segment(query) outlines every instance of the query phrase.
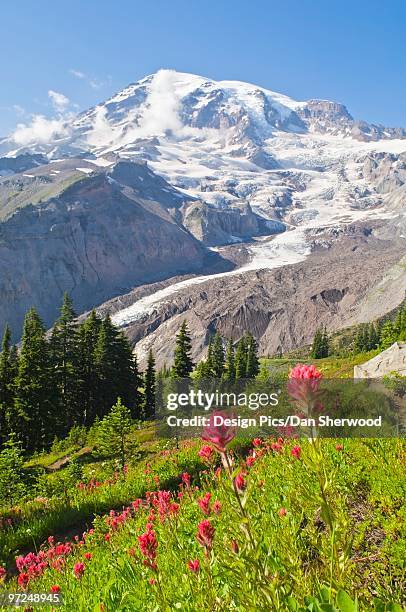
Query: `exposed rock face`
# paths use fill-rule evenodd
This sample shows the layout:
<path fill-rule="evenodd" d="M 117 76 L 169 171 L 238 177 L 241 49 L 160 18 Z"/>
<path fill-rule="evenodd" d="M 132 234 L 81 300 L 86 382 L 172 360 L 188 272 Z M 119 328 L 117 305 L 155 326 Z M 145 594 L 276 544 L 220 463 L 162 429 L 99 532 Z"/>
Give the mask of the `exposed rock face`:
<path fill-rule="evenodd" d="M 402 376 L 406 376 L 406 343 L 396 342 L 391 346 L 375 357 L 368 361 L 358 366 L 354 366 L 354 379 L 369 378 L 381 378 L 393 372 L 396 372 Z"/>
<path fill-rule="evenodd" d="M 47 159 L 43 156 L 39 154 L 27 154 L 29 153 L 11 157 L 6 157 L 0 158 L 0 176 L 5 176 L 11 174 L 25 171 L 47 163 Z"/>
<path fill-rule="evenodd" d="M 229 336 L 250 329 L 255 333 L 265 354 L 288 349 L 311 339 L 315 325 L 325 322 L 330 329 L 376 313 L 401 296 L 403 263 L 391 266 L 404 252 L 405 139 L 405 131 L 354 121 L 344 105 L 322 100 L 299 101 L 254 85 L 233 81 L 215 81 L 194 75 L 164 70 L 134 83 L 102 103 L 68 120 L 49 142 L 32 142 L 23 147 L 10 136 L 0 140 L 0 152 L 28 154 L 3 162 L 7 176 L 0 177 L 0 326 L 7 318 L 18 332 L 24 310 L 33 303 L 49 324 L 54 319 L 63 290 L 70 291 L 79 311 L 118 295 L 114 305 L 131 302 L 138 294 L 169 288 L 171 276 L 201 273 L 201 282 L 185 286 L 158 305 L 149 295 L 148 313 L 127 328 L 135 343 L 155 341 L 162 360 L 167 360 L 180 317 L 187 316 L 193 326 L 195 355 L 204 350 L 207 334 L 217 327 Z M 207 279 L 207 275 L 236 266 L 247 266 L 244 273 Z M 353 222 L 366 224 L 363 232 L 347 229 Z M 365 228 L 378 218 L 383 220 L 376 232 Z M 397 226 L 388 222 L 392 214 L 399 213 Z M 380 298 L 382 287 L 390 293 L 390 300 Z M 253 245 L 238 243 L 255 237 Z M 138 285 L 158 281 L 147 288 Z M 278 232 L 274 239 L 262 239 Z M 312 247 L 313 255 L 305 262 Z"/>
<path fill-rule="evenodd" d="M 296 113 L 307 127 L 314 131 L 319 133 L 342 134 L 350 136 L 356 140 L 368 142 L 389 138 L 406 138 L 406 130 L 402 128 L 387 128 L 381 125 L 370 124 L 364 121 L 355 121 L 344 105 L 339 103 L 326 100 L 320 100 L 314 99 L 306 102 L 296 109 Z"/>
<path fill-rule="evenodd" d="M 174 221 L 170 213 L 170 206 L 175 209 L 182 201 L 182 195 L 169 191 L 158 190 L 163 196 L 166 206 L 156 200 L 152 184 L 142 200 L 129 184 L 136 186 L 140 171 L 147 183 L 146 169 L 119 163 L 109 172 L 97 172 L 76 182 L 57 196 L 45 202 L 19 208 L 0 225 L 0 283 L 1 327 L 7 322 L 12 326 L 16 338 L 20 334 L 24 314 L 31 305 L 35 305 L 47 324 L 51 324 L 57 315 L 63 292 L 69 291 L 78 311 L 85 310 L 113 296 L 129 290 L 132 286 L 181 273 L 200 270 L 212 261 L 221 259 L 218 255 L 209 253 L 187 230 Z M 119 179 L 130 184 L 119 183 Z"/>
<path fill-rule="evenodd" d="M 404 251 L 402 242 L 377 237 L 375 227 L 352 226 L 336 234 L 328 232 L 314 240 L 314 251 L 305 262 L 276 269 L 247 272 L 210 280 L 176 293 L 124 328 L 142 362 L 151 346 L 155 349 L 158 365 L 171 364 L 175 337 L 182 320 L 187 319 L 193 336 L 193 358 L 198 359 L 205 353 L 209 336 L 217 330 L 223 335 L 237 340 L 248 330 L 257 338 L 261 355 L 273 355 L 311 343 L 316 328 L 325 323 L 330 331 L 370 318 L 368 297 L 383 279 L 389 277 Z M 382 302 L 373 300 L 373 316 L 379 317 L 398 305 L 404 298 L 406 290 L 406 273 L 393 279 L 398 291 L 389 290 Z M 124 306 L 121 301 L 106 304 L 103 311 L 110 310 L 112 314 Z"/>
<path fill-rule="evenodd" d="M 234 207 L 229 207 L 217 208 L 206 204 L 200 201 L 192 204 L 187 207 L 183 216 L 184 224 L 194 236 L 209 246 L 214 246 L 246 240 L 254 236 L 267 235 L 284 231 L 285 227 L 281 222 L 267 220 L 255 214 L 248 204 L 241 204 L 240 208 Z"/>

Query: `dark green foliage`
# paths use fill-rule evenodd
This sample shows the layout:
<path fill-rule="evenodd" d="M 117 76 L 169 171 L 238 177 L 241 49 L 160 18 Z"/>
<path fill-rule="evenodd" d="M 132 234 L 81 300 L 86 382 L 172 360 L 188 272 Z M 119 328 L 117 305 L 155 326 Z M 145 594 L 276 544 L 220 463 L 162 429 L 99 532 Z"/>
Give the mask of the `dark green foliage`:
<path fill-rule="evenodd" d="M 140 382 L 137 365 L 132 353 L 131 347 L 126 337 L 112 323 L 108 314 L 101 324 L 94 353 L 94 360 L 98 385 L 98 397 L 96 410 L 99 417 L 103 417 L 110 409 L 119 396 L 130 409 L 134 416 L 138 416 L 139 400 L 139 393 L 138 389 Z"/>
<path fill-rule="evenodd" d="M 176 342 L 174 358 L 174 364 L 171 371 L 171 377 L 176 380 L 188 378 L 193 369 L 194 365 L 191 356 L 191 341 L 186 321 L 184 321 L 181 326 L 178 334 L 176 338 Z"/>
<path fill-rule="evenodd" d="M 77 334 L 75 321 L 76 315 L 69 297 L 65 292 L 60 316 L 53 329 L 50 341 L 50 357 L 52 368 L 53 383 L 57 392 L 57 397 L 56 402 L 59 409 L 59 421 L 54 433 L 58 435 L 65 435 L 71 425 L 77 421 L 79 417 L 80 408 L 77 403 L 77 378 L 76 374 L 77 366 Z"/>
<path fill-rule="evenodd" d="M 16 501 L 21 499 L 24 494 L 26 489 L 25 485 L 23 468 L 24 460 L 21 444 L 17 440 L 16 436 L 12 433 L 3 445 L 3 449 L 0 453 L 0 500 L 4 503 L 6 500 L 11 506 Z"/>
<path fill-rule="evenodd" d="M 154 418 L 156 409 L 156 396 L 157 392 L 156 387 L 156 381 L 155 358 L 151 349 L 148 356 L 147 366 L 144 377 L 144 394 L 142 415 L 144 419 L 150 420 Z"/>
<path fill-rule="evenodd" d="M 395 341 L 406 341 L 406 305 L 403 305 L 398 311 L 394 320 L 389 319 L 383 322 L 379 321 L 372 323 L 359 325 L 357 329 L 354 341 L 354 353 L 366 352 L 377 349 L 384 350 L 390 347 Z"/>
<path fill-rule="evenodd" d="M 55 437 L 64 439 L 73 426 L 91 426 L 95 419 L 103 418 L 120 396 L 129 408 L 133 418 L 140 418 L 142 378 L 138 370 L 137 362 L 127 338 L 113 325 L 109 316 L 101 320 L 93 310 L 84 322 L 78 324 L 70 297 L 65 293 L 60 316 L 53 327 L 49 340 L 46 336 L 44 327 L 35 309 L 30 309 L 25 319 L 20 356 L 11 344 L 10 331 L 6 326 L 0 358 L 0 444 L 6 440 L 9 433 L 14 430 L 19 436 L 26 450 L 35 451 L 50 447 Z"/>
<path fill-rule="evenodd" d="M 235 364 L 234 347 L 232 339 L 230 339 L 227 344 L 225 363 L 224 372 L 223 378 L 228 382 L 234 382 L 236 375 L 235 368 Z"/>
<path fill-rule="evenodd" d="M 98 375 L 95 357 L 95 353 L 101 324 L 101 320 L 97 317 L 96 313 L 94 309 L 82 325 L 79 326 L 77 336 L 77 349 L 78 365 L 76 374 L 77 378 L 77 399 L 80 409 L 79 420 L 89 426 L 94 420 L 98 412 L 97 408 L 98 394 Z"/>
<path fill-rule="evenodd" d="M 224 354 L 223 341 L 220 335 L 217 332 L 214 337 L 212 348 L 211 362 L 211 366 L 212 374 L 215 378 L 219 379 L 223 376 L 225 358 Z"/>
<path fill-rule="evenodd" d="M 254 338 L 251 334 L 247 334 L 246 339 L 246 378 L 253 378 L 257 376 L 259 372 L 259 368 L 258 349 L 257 344 Z"/>
<path fill-rule="evenodd" d="M 11 428 L 19 434 L 25 448 L 31 450 L 45 447 L 52 442 L 55 419 L 55 402 L 54 389 L 52 383 L 52 370 L 50 364 L 49 346 L 45 334 L 45 328 L 36 310 L 31 308 L 25 318 L 18 372 L 16 379 L 16 395 L 15 406 L 10 421 Z"/>
<path fill-rule="evenodd" d="M 130 410 L 122 403 L 119 397 L 117 402 L 99 424 L 97 435 L 97 447 L 101 454 L 111 456 L 118 456 L 120 461 L 120 467 L 123 469 L 128 459 L 129 454 L 133 449 L 133 445 L 129 439 L 129 435 L 131 431 L 132 422 Z"/>
<path fill-rule="evenodd" d="M 15 380 L 18 368 L 18 357 L 16 347 L 11 346 L 11 335 L 10 328 L 6 324 L 2 344 L 2 351 L 0 357 L 0 444 L 6 440 L 8 428 L 8 422 L 13 409 L 15 394 Z"/>
<path fill-rule="evenodd" d="M 236 347 L 235 356 L 235 375 L 236 379 L 245 378 L 247 369 L 247 351 L 246 338 L 244 337 L 239 340 Z"/>
<path fill-rule="evenodd" d="M 319 328 L 316 330 L 314 338 L 310 355 L 312 358 L 317 359 L 328 357 L 330 352 L 329 347 L 329 339 L 326 327 L 322 328 Z"/>

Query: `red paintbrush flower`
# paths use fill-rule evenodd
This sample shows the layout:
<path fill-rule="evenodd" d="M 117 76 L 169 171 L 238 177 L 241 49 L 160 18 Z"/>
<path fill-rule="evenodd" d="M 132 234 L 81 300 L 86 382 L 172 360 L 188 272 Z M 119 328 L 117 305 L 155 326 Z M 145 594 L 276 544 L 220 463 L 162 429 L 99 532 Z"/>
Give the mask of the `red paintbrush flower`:
<path fill-rule="evenodd" d="M 236 434 L 236 430 L 235 427 L 229 426 L 223 422 L 217 423 L 217 418 L 222 417 L 222 419 L 227 418 L 227 414 L 220 412 L 213 412 L 209 419 L 209 424 L 204 429 L 202 435 L 202 439 L 212 443 L 215 448 L 221 453 L 225 453 L 227 445 L 232 441 Z"/>

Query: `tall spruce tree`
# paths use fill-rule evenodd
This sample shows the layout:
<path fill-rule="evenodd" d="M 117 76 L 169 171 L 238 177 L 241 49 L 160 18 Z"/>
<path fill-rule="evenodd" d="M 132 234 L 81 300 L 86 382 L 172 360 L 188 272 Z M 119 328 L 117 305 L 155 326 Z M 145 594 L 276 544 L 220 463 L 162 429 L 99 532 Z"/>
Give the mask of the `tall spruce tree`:
<path fill-rule="evenodd" d="M 246 377 L 247 367 L 247 349 L 246 338 L 244 335 L 239 341 L 236 348 L 235 355 L 235 378 L 238 380 Z"/>
<path fill-rule="evenodd" d="M 138 372 L 130 344 L 124 334 L 112 324 L 110 316 L 108 314 L 101 323 L 94 354 L 95 363 L 98 380 L 98 416 L 103 417 L 120 396 L 134 415 L 137 413 L 139 398 L 138 394 L 139 380 Z"/>
<path fill-rule="evenodd" d="M 60 435 L 65 435 L 70 428 L 80 420 L 80 413 L 77 401 L 78 390 L 77 375 L 76 371 L 78 362 L 76 325 L 75 321 L 76 315 L 74 311 L 72 301 L 66 292 L 63 299 L 60 315 L 53 328 L 50 343 L 50 356 L 53 380 L 57 394 L 56 400 L 59 406 L 59 429 L 53 433 Z"/>
<path fill-rule="evenodd" d="M 254 337 L 249 332 L 246 339 L 246 378 L 253 378 L 257 376 L 259 372 L 259 368 L 258 349 L 257 343 Z"/>
<path fill-rule="evenodd" d="M 176 341 L 174 357 L 174 364 L 171 371 L 171 377 L 176 380 L 188 378 L 193 370 L 194 365 L 191 356 L 191 341 L 189 331 L 185 320 L 181 326 L 178 334 L 176 338 Z"/>
<path fill-rule="evenodd" d="M 235 362 L 234 347 L 233 340 L 229 339 L 227 343 L 225 363 L 223 378 L 228 382 L 234 382 L 236 376 L 235 367 Z"/>
<path fill-rule="evenodd" d="M 383 350 L 390 347 L 397 339 L 397 335 L 393 322 L 389 320 L 384 323 L 381 331 L 380 348 Z"/>
<path fill-rule="evenodd" d="M 320 359 L 323 355 L 322 356 L 323 350 L 323 331 L 318 327 L 314 335 L 311 352 L 310 351 L 310 356 L 314 359 Z"/>
<path fill-rule="evenodd" d="M 17 374 L 18 358 L 16 348 L 11 345 L 11 330 L 7 324 L 4 331 L 2 343 L 2 350 L 0 356 L 0 445 L 6 441 L 9 431 L 8 421 L 13 408 L 15 396 L 15 379 Z"/>
<path fill-rule="evenodd" d="M 91 425 L 95 419 L 98 413 L 98 402 L 100 390 L 98 386 L 98 372 L 95 357 L 95 352 L 101 325 L 101 321 L 97 316 L 96 311 L 94 309 L 87 318 L 77 329 L 77 346 L 78 360 L 76 373 L 77 377 L 78 393 L 78 401 L 80 408 L 80 424 Z"/>
<path fill-rule="evenodd" d="M 214 337 L 212 349 L 212 362 L 211 367 L 213 374 L 214 378 L 221 379 L 224 371 L 224 366 L 225 358 L 224 354 L 223 341 L 220 335 L 217 332 Z"/>
<path fill-rule="evenodd" d="M 325 325 L 322 332 L 321 343 L 321 357 L 324 358 L 328 357 L 330 353 L 330 341 L 326 326 Z"/>
<path fill-rule="evenodd" d="M 19 434 L 25 448 L 32 450 L 36 450 L 44 448 L 52 441 L 55 418 L 55 407 L 49 355 L 49 348 L 43 324 L 36 310 L 32 307 L 25 317 L 18 371 L 16 379 L 16 391 L 15 408 L 12 421 L 12 429 Z"/>
<path fill-rule="evenodd" d="M 144 393 L 143 412 L 143 416 L 146 420 L 150 420 L 154 418 L 156 409 L 156 380 L 155 359 L 152 350 L 149 350 L 147 365 L 144 377 Z"/>

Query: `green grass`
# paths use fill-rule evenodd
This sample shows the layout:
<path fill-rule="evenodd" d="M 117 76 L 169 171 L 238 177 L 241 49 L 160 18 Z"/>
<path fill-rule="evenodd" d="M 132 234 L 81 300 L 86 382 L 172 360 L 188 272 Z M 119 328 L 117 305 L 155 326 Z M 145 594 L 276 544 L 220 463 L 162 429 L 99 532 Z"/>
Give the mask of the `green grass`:
<path fill-rule="evenodd" d="M 288 610 L 287 604 L 305 606 L 305 598 L 312 596 L 320 602 L 325 598 L 332 604 L 343 599 L 344 590 L 353 601 L 357 598 L 360 611 L 370 612 L 378 599 L 386 604 L 401 601 L 405 552 L 402 534 L 404 487 L 404 443 L 398 440 L 376 441 L 345 440 L 342 450 L 336 450 L 336 441 L 323 440 L 316 456 L 312 443 L 301 440 L 301 459 L 295 459 L 290 452 L 294 442 L 284 443 L 281 453 L 266 448 L 251 468 L 244 466 L 242 457 L 236 460 L 246 472 L 247 488 L 241 495 L 243 514 L 226 472 L 216 475 L 213 467 L 205 471 L 197 454 L 200 443 L 186 441 L 178 451 L 174 449 L 157 454 L 150 474 L 144 474 L 145 464 L 139 464 L 120 486 L 133 500 L 152 486 L 154 475 L 160 474 L 160 489 L 173 489 L 172 502 L 180 503 L 177 514 L 159 513 L 147 507 L 132 511 L 116 528 L 106 516 L 96 520 L 94 533 L 85 537 L 84 543 L 74 544 L 72 553 L 66 557 L 66 566 L 60 571 L 50 568 L 30 584 L 30 590 L 49 592 L 52 585 L 58 585 L 64 595 L 67 609 L 74 611 L 101 610 L 112 611 L 129 610 Z M 148 522 L 152 522 L 158 543 L 155 571 L 144 564 L 137 537 L 146 532 Z M 209 519 L 215 530 L 213 545 L 207 556 L 196 538 L 197 526 L 204 519 Z M 183 487 L 183 498 L 177 499 L 178 481 L 171 477 L 188 466 L 192 475 L 192 488 Z M 197 502 L 207 493 L 211 494 L 210 506 L 216 499 L 221 505 L 221 512 L 204 515 Z M 83 578 L 75 577 L 73 568 L 78 561 L 86 564 Z M 187 567 L 188 561 L 199 559 L 200 571 L 195 575 Z M 341 610 L 341 608 L 314 607 L 303 610 Z M 6 586 L 12 590 L 18 587 L 12 582 Z M 280 516 L 281 507 L 286 510 L 285 516 Z M 330 522 L 334 530 L 333 542 Z"/>

